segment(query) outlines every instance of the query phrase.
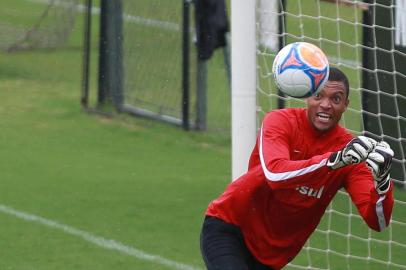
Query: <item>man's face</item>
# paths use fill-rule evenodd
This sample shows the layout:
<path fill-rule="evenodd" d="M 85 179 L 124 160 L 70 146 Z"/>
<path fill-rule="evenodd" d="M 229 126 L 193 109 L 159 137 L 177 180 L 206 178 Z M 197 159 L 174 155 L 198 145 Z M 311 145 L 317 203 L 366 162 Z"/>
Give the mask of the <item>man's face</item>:
<path fill-rule="evenodd" d="M 306 100 L 308 112 L 308 118 L 311 123 L 316 130 L 323 132 L 327 131 L 333 128 L 337 125 L 340 120 L 342 115 L 345 111 L 349 103 L 346 92 L 345 87 L 343 82 L 335 81 L 327 81 L 323 89 L 317 95 L 307 98 Z"/>

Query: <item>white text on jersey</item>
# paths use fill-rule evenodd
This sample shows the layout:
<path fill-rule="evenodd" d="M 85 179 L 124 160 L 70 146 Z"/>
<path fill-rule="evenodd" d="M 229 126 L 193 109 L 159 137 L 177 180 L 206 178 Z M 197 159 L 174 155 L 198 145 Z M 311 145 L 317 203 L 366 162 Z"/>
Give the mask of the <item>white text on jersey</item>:
<path fill-rule="evenodd" d="M 298 190 L 301 194 L 306 195 L 310 197 L 314 197 L 319 198 L 322 196 L 322 192 L 323 192 L 324 187 L 323 185 L 320 189 L 316 189 L 305 186 L 300 186 L 302 187 L 297 187 L 296 190 Z"/>

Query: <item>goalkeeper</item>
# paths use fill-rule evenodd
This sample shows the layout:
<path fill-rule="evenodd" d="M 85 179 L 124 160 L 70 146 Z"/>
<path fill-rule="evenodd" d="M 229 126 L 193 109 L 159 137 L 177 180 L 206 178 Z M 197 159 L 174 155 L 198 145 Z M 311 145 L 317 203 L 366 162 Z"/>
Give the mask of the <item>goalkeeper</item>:
<path fill-rule="evenodd" d="M 331 68 L 328 80 L 321 93 L 306 99 L 307 108 L 292 108 L 272 111 L 266 115 L 258 135 L 257 141 L 250 158 L 247 172 L 228 186 L 223 194 L 209 204 L 201 233 L 201 251 L 208 270 L 239 270 L 280 269 L 293 260 L 319 223 L 327 207 L 339 189 L 344 188 L 347 192 L 367 225 L 374 230 L 382 232 L 389 224 L 394 202 L 389 174 L 393 152 L 387 143 L 363 136 L 354 137 L 338 123 L 349 103 L 349 84 L 346 75 L 337 68 Z"/>

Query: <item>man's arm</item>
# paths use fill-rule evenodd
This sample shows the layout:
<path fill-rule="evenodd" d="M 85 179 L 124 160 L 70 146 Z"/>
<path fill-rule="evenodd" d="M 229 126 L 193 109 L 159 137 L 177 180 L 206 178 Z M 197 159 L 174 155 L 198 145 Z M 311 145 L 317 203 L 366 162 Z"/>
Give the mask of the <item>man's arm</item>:
<path fill-rule="evenodd" d="M 365 164 L 361 164 L 355 169 L 348 173 L 349 177 L 346 184 L 346 188 L 357 207 L 361 215 L 367 223 L 369 227 L 377 231 L 381 231 L 386 228 L 389 224 L 392 212 L 394 202 L 392 189 L 394 189 L 390 179 L 390 169 L 394 152 L 386 142 L 381 141 L 376 143 L 372 152 L 368 154 Z"/>
<path fill-rule="evenodd" d="M 353 139 L 341 151 L 335 152 L 328 152 L 314 156 L 308 159 L 298 160 L 291 160 L 290 155 L 290 147 L 295 139 L 295 128 L 288 125 L 289 120 L 279 113 L 272 112 L 266 116 L 260 131 L 258 142 L 258 149 L 261 166 L 270 186 L 274 189 L 287 188 L 293 188 L 305 183 L 309 184 L 313 181 L 316 182 L 330 172 L 331 169 L 337 169 L 350 164 L 356 164 L 365 160 L 369 152 L 373 149 L 375 141 L 369 138 L 361 136 Z"/>
<path fill-rule="evenodd" d="M 318 179 L 317 174 L 324 170 L 326 174 L 329 169 L 325 166 L 331 153 L 326 153 L 304 160 L 291 160 L 290 153 L 290 146 L 295 138 L 295 128 L 290 126 L 288 119 L 280 113 L 276 112 L 272 112 L 267 114 L 260 129 L 257 143 L 260 162 L 262 169 L 270 187 L 274 189 L 285 188 L 292 188 L 309 181 L 309 179 Z"/>
<path fill-rule="evenodd" d="M 383 231 L 389 224 L 394 203 L 393 192 L 392 193 L 393 184 L 389 182 L 389 187 L 385 194 L 379 194 L 375 187 L 373 176 L 364 163 L 363 163 L 353 167 L 349 173 L 344 186 L 357 208 L 359 213 L 370 228 L 377 231 Z"/>

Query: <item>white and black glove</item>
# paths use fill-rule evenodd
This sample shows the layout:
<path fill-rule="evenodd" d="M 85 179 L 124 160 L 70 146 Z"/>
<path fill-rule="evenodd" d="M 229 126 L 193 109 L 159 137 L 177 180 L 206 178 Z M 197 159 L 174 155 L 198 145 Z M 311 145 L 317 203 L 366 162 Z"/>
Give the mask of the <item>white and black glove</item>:
<path fill-rule="evenodd" d="M 390 186 L 390 171 L 392 160 L 394 153 L 392 149 L 390 148 L 389 144 L 383 141 L 379 141 L 373 151 L 369 154 L 366 160 L 366 164 L 370 169 L 373 175 L 375 182 L 375 188 L 379 194 L 385 194 L 389 190 Z"/>
<path fill-rule="evenodd" d="M 365 136 L 358 136 L 350 141 L 342 150 L 334 153 L 330 157 L 326 165 L 332 169 L 337 169 L 345 166 L 351 164 L 357 164 L 367 159 L 369 153 L 373 151 L 375 146 L 377 142 L 373 139 Z"/>

